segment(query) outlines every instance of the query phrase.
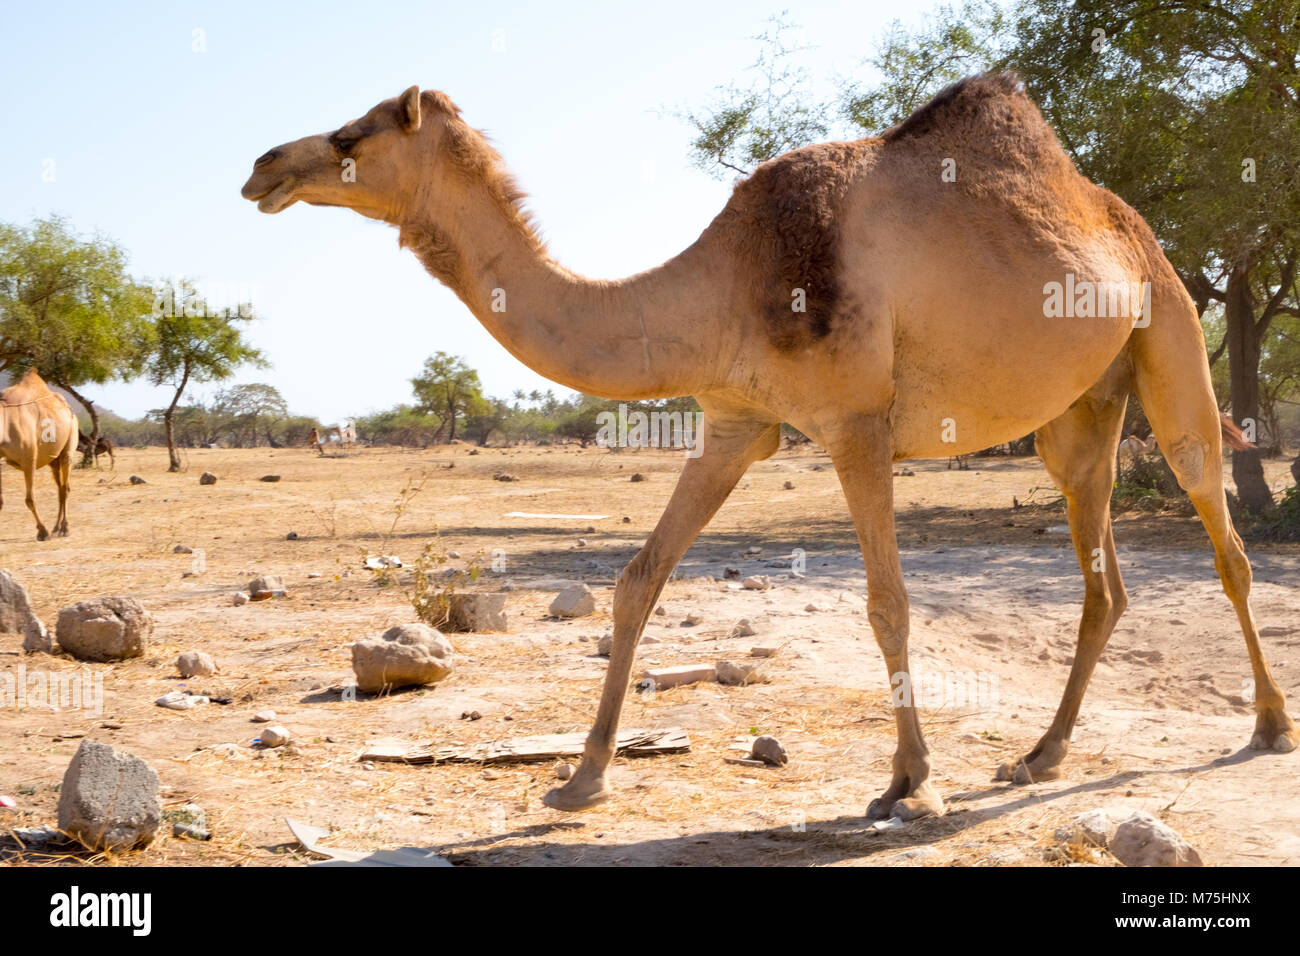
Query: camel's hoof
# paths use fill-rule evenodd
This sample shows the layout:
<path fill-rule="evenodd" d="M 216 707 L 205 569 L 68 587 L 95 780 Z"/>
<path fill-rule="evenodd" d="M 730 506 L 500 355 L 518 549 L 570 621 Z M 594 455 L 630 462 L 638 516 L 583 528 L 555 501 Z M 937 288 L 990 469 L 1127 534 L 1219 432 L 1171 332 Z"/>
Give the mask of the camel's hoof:
<path fill-rule="evenodd" d="M 876 820 L 894 817 L 904 821 L 909 821 L 931 815 L 942 815 L 944 811 L 942 800 L 930 784 L 926 782 L 913 789 L 910 795 L 899 799 L 894 799 L 883 796 L 872 801 L 867 810 L 866 815 L 868 819 Z"/>
<path fill-rule="evenodd" d="M 551 789 L 543 798 L 543 803 L 553 809 L 569 812 L 586 810 L 607 801 L 612 795 L 603 778 L 598 779 L 590 783 L 585 783 L 576 776 L 573 780 L 561 787 Z"/>
<path fill-rule="evenodd" d="M 1059 764 L 1047 766 L 1035 766 L 1034 760 L 1027 763 L 1024 759 L 1010 763 L 1004 763 L 997 769 L 996 780 L 1001 781 L 1008 781 L 1018 785 L 1022 785 L 1059 779 L 1062 773 Z"/>
<path fill-rule="evenodd" d="M 48 539 L 49 535 L 47 531 L 43 529 L 38 530 L 37 539 L 39 541 L 44 541 Z"/>
<path fill-rule="evenodd" d="M 1294 751 L 1300 743 L 1300 730 L 1287 714 L 1283 713 L 1280 717 L 1260 717 L 1250 744 L 1252 750 L 1270 750 L 1280 753 L 1288 753 Z"/>

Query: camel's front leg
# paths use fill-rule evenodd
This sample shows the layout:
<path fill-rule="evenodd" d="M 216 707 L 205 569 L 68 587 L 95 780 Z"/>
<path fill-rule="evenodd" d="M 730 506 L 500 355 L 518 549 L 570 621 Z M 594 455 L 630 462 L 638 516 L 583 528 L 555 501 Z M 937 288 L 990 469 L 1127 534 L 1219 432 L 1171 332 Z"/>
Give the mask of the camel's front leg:
<path fill-rule="evenodd" d="M 890 787 L 866 810 L 869 818 L 898 817 L 905 820 L 943 812 L 942 800 L 929 782 L 930 760 L 918 719 L 908 661 L 909 605 L 899 559 L 893 513 L 892 444 L 887 415 L 879 414 L 839 423 L 828 446 L 856 526 L 866 570 L 868 589 L 868 617 L 875 636 L 885 658 L 895 710 L 898 739 Z"/>
<path fill-rule="evenodd" d="M 35 468 L 34 464 L 24 464 L 23 471 L 26 492 L 25 502 L 35 519 L 38 531 L 37 540 L 44 541 L 48 539 L 49 535 L 46 527 L 40 519 L 34 499 L 33 488 Z"/>
<path fill-rule="evenodd" d="M 702 454 L 687 461 L 667 508 L 650 538 L 618 578 L 614 601 L 614 634 L 608 667 L 596 719 L 586 741 L 583 759 L 573 778 L 562 787 L 551 790 L 544 799 L 545 804 L 559 810 L 582 810 L 604 801 L 611 795 L 605 773 L 614 756 L 619 718 L 639 641 L 651 610 L 672 570 L 753 461 L 774 453 L 779 441 L 779 424 L 764 421 L 715 419 L 710 413 L 700 438 Z"/>

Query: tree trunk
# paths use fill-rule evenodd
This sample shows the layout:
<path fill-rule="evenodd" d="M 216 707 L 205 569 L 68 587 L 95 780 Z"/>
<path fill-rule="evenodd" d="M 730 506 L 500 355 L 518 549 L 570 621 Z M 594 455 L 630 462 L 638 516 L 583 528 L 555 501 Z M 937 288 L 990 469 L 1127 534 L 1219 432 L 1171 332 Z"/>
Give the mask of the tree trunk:
<path fill-rule="evenodd" d="M 1254 420 L 1258 436 L 1259 397 L 1259 366 L 1261 358 L 1261 347 L 1256 327 L 1254 303 L 1249 282 L 1250 269 L 1248 261 L 1243 258 L 1234 267 L 1228 278 L 1225 312 L 1226 316 L 1232 415 L 1239 426 Z M 1273 505 L 1272 496 L 1267 484 L 1258 450 L 1232 452 L 1232 472 L 1240 502 L 1256 516 L 1271 512 Z"/>
<path fill-rule="evenodd" d="M 186 362 L 181 380 L 171 403 L 164 413 L 164 422 L 169 455 L 169 472 L 178 472 L 181 468 L 181 460 L 176 446 L 174 434 L 173 415 L 187 384 L 190 371 L 189 363 Z"/>
<path fill-rule="evenodd" d="M 92 422 L 92 428 L 89 438 L 89 445 L 83 453 L 82 465 L 89 466 L 95 463 L 95 451 L 99 438 L 99 419 L 93 401 L 87 399 L 65 383 L 60 381 L 55 381 L 56 385 L 74 397 L 86 410 Z"/>

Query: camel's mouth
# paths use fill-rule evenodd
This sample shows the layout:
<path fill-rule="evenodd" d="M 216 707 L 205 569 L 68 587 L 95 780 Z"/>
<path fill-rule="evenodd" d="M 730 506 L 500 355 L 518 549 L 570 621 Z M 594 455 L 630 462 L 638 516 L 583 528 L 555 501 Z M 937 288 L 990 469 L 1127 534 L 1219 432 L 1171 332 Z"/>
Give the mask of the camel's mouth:
<path fill-rule="evenodd" d="M 257 202 L 259 211 L 268 214 L 279 213 L 296 202 L 293 182 L 287 178 L 268 188 L 259 190 L 252 187 L 252 178 L 241 191 L 244 198 Z"/>

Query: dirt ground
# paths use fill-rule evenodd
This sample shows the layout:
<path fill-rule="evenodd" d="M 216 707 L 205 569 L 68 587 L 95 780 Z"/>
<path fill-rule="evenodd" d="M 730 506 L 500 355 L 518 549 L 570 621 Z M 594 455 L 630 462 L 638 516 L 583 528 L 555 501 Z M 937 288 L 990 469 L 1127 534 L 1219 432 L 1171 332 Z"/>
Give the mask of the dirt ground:
<path fill-rule="evenodd" d="M 782 649 L 766 666 L 772 682 L 742 687 L 701 684 L 628 696 L 623 728 L 684 727 L 693 741 L 690 753 L 615 761 L 616 799 L 585 813 L 563 816 L 540 803 L 555 781 L 552 763 L 493 766 L 368 764 L 358 759 L 368 741 L 390 738 L 441 746 L 588 729 L 607 662 L 594 643 L 610 626 L 613 579 L 656 523 L 682 462 L 676 453 L 567 448 L 482 449 L 462 445 L 422 452 L 367 448 L 321 459 L 311 450 L 189 451 L 184 473 L 167 475 L 164 450 L 121 450 L 115 469 L 74 471 L 70 537 L 38 544 L 11 471 L 0 521 L 0 562 L 22 582 L 51 630 L 60 607 L 101 594 L 133 594 L 153 612 L 157 629 L 145 657 L 108 666 L 19 653 L 20 636 L 0 634 L 0 672 L 78 671 L 103 677 L 103 709 L 0 708 L 0 790 L 19 805 L 0 812 L 0 861 L 43 863 L 279 865 L 306 863 L 283 818 L 331 828 L 328 846 L 355 849 L 425 846 L 463 865 L 586 864 L 1041 865 L 1059 824 L 1086 809 L 1147 809 L 1181 832 L 1211 864 L 1288 864 L 1300 861 L 1300 758 L 1246 750 L 1253 724 L 1245 649 L 1197 521 L 1179 512 L 1119 514 L 1116 533 L 1131 603 L 1094 676 L 1062 780 L 1021 787 L 992 782 L 996 765 L 1029 749 L 1051 720 L 1071 661 L 1083 588 L 1060 502 L 1038 460 L 975 460 L 968 472 L 920 461 L 895 480 L 900 542 L 912 603 L 913 668 L 942 677 L 920 701 L 945 815 L 882 831 L 866 826 L 864 808 L 887 785 L 894 736 L 885 670 L 866 623 L 863 568 L 833 469 L 816 449 L 786 450 L 754 466 L 669 582 L 637 667 L 741 659 L 756 645 Z M 506 560 L 479 583 L 491 589 L 510 579 L 509 632 L 449 635 L 458 653 L 454 675 L 435 687 L 346 701 L 351 642 L 413 619 L 409 568 L 387 583 L 361 566 L 364 554 L 394 554 L 411 564 L 435 534 L 457 568 Z M 55 823 L 59 781 L 83 735 L 146 758 L 161 776 L 166 807 L 198 803 L 214 835 L 208 844 L 162 836 L 147 850 L 110 857 L 39 855 L 5 837 L 10 827 Z M 1269 659 L 1294 708 L 1300 692 L 1300 546 L 1248 544 L 1255 570 L 1254 604 Z M 576 579 L 597 591 L 597 613 L 571 622 L 546 617 L 555 590 Z M 780 770 L 729 764 L 759 732 L 780 737 L 792 759 Z M 230 596 L 258 573 L 285 575 L 289 598 L 234 607 Z M 292 749 L 256 750 L 252 713 L 270 707 L 296 738 Z M 215 678 L 181 682 L 174 660 L 184 650 L 207 650 L 222 669 Z M 181 686 L 233 699 L 181 712 L 155 707 L 154 699 Z M 773 576 L 772 591 L 741 591 L 724 568 Z M 52 482 L 40 476 L 38 502 L 47 521 L 54 517 Z M 512 512 L 606 516 L 574 519 L 506 517 Z M 727 636 L 742 616 L 758 630 L 754 637 Z M 803 577 L 789 574 L 795 548 L 805 552 Z M 1269 463 L 1270 477 L 1285 484 L 1285 464 Z M 203 470 L 220 476 L 214 486 L 198 485 Z M 520 480 L 492 481 L 504 469 Z"/>

